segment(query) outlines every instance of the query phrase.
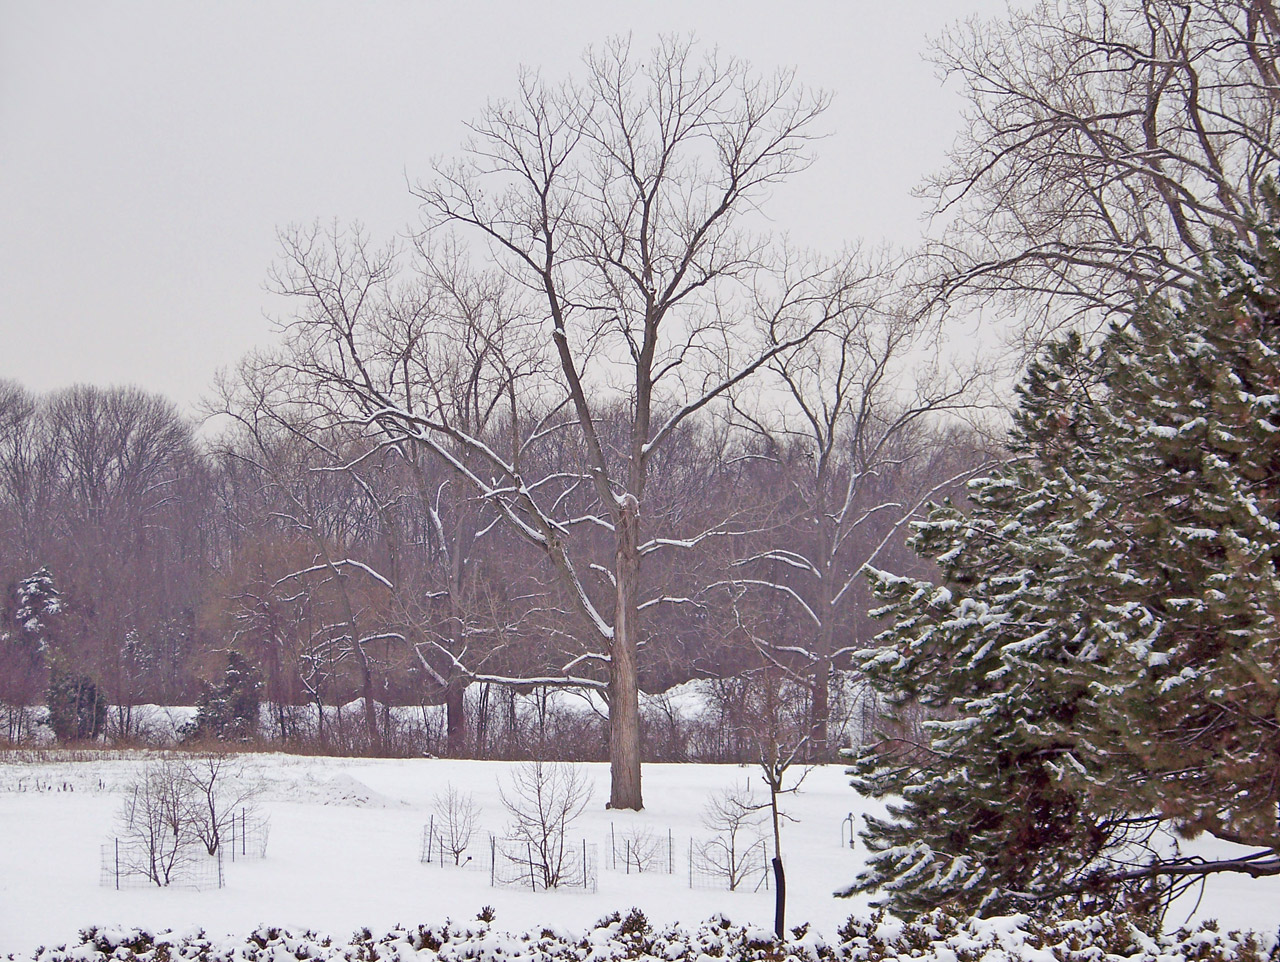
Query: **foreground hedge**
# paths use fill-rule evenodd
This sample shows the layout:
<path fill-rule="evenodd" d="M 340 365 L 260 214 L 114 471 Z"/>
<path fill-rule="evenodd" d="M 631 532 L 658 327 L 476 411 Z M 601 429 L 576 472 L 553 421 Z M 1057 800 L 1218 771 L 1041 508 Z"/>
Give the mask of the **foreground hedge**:
<path fill-rule="evenodd" d="M 884 962 L 1121 962 L 1280 962 L 1276 933 L 1221 933 L 1213 922 L 1167 935 L 1151 936 L 1123 916 L 1046 922 L 1022 916 L 960 920 L 936 913 L 909 924 L 881 915 L 848 921 L 831 944 L 801 925 L 780 943 L 769 930 L 735 924 L 716 917 L 696 927 L 653 928 L 638 909 L 623 917 L 617 914 L 601 920 L 584 936 L 551 929 L 516 935 L 492 930 L 487 921 L 396 929 L 378 936 L 365 929 L 345 941 L 306 932 L 297 935 L 263 926 L 245 938 L 209 937 L 203 931 L 151 933 L 141 929 L 93 928 L 82 931 L 79 945 L 38 950 L 31 958 L 40 962 L 268 962 L 339 960 L 351 962 L 607 962 L 611 960 L 654 960 L 658 962 Z M 480 917 L 492 920 L 488 908 Z"/>

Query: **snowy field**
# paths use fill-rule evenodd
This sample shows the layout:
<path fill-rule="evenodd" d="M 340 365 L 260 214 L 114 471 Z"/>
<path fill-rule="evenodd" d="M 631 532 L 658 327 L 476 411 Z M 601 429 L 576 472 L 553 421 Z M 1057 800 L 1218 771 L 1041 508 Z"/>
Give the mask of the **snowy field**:
<path fill-rule="evenodd" d="M 261 923 L 346 937 L 359 928 L 385 930 L 397 924 L 473 919 L 486 904 L 497 911 L 493 927 L 513 932 L 548 927 L 579 932 L 607 913 L 639 906 L 654 923 L 699 922 L 718 912 L 745 924 L 772 925 L 773 892 L 690 889 L 686 862 L 690 837 L 707 837 L 700 819 L 708 798 L 725 789 L 754 783 L 757 797 L 764 800 L 757 773 L 747 767 L 649 764 L 644 772 L 646 809 L 639 813 L 607 811 L 608 771 L 605 765 L 583 765 L 594 787 L 594 798 L 569 835 L 597 846 L 602 863 L 596 892 L 562 889 L 540 892 L 490 886 L 488 874 L 420 863 L 422 832 L 431 815 L 433 797 L 451 787 L 473 795 L 481 810 L 478 836 L 501 835 L 509 819 L 497 792 L 510 778 L 512 763 L 426 759 L 396 760 L 249 755 L 242 758 L 247 774 L 261 781 L 260 809 L 271 819 L 266 858 L 225 863 L 225 888 L 116 888 L 100 884 L 100 845 L 111 836 L 126 790 L 146 756 L 129 754 L 66 761 L 51 753 L 37 761 L 0 760 L 0 953 L 28 954 L 38 946 L 73 942 L 79 929 L 90 924 L 129 925 L 243 935 Z M 839 766 L 810 770 L 799 793 L 785 797 L 784 854 L 788 872 L 788 925 L 807 922 L 828 935 L 866 903 L 832 898 L 832 891 L 852 878 L 862 855 L 847 845 L 847 817 L 860 806 Z M 1216 878 L 1200 903 L 1197 918 L 1216 917 L 1227 926 L 1274 930 L 1280 918 L 1280 882 Z M 611 837 L 670 838 L 676 859 L 673 873 L 613 871 L 608 854 Z M 1168 920 L 1177 926 L 1193 908 L 1177 906 Z"/>

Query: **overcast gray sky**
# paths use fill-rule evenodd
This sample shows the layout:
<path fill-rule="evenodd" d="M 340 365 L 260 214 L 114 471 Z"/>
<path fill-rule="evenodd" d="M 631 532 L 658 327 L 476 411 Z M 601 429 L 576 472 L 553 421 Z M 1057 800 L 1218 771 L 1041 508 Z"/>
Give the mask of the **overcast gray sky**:
<path fill-rule="evenodd" d="M 431 158 L 452 155 L 485 100 L 513 94 L 518 64 L 529 64 L 555 80 L 574 70 L 585 47 L 624 32 L 645 49 L 660 32 L 687 32 L 764 70 L 795 65 L 801 82 L 833 93 L 817 164 L 776 195 L 768 213 L 801 244 L 825 249 L 861 239 L 907 243 L 919 234 L 921 206 L 909 193 L 922 177 L 939 166 L 960 122 L 960 100 L 922 59 L 928 37 L 965 16 L 1000 14 L 1004 0 L 846 0 L 842 2 L 413 2 L 146 2 L 108 3 L 0 0 L 0 374 L 41 392 L 75 383 L 136 384 L 190 406 L 206 390 L 215 371 L 271 337 L 270 316 L 285 308 L 262 287 L 276 250 L 276 228 L 294 222 L 359 219 L 381 240 L 417 219 L 405 182 L 427 177 Z"/>

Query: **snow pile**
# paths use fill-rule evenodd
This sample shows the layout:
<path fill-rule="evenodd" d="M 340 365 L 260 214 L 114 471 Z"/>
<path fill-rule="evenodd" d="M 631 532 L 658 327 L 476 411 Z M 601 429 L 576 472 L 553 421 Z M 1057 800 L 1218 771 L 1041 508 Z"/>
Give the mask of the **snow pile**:
<path fill-rule="evenodd" d="M 851 919 L 839 930 L 840 941 L 831 944 L 801 925 L 780 943 L 769 930 L 733 924 L 720 916 L 693 928 L 676 925 L 655 929 L 637 908 L 624 917 L 617 913 L 598 921 L 592 930 L 581 936 L 548 928 L 516 935 L 491 929 L 485 920 L 463 925 L 400 927 L 380 936 L 363 929 L 344 942 L 307 931 L 297 935 L 264 925 L 242 940 L 211 939 L 199 931 L 156 933 L 120 927 L 86 929 L 79 945 L 39 950 L 29 957 L 37 962 L 163 962 L 174 959 L 204 962 L 261 962 L 265 960 L 381 960 L 387 962 L 506 962 L 522 958 L 542 962 L 608 962 L 612 960 L 654 960 L 658 962 L 711 962 L 714 958 L 742 962 L 1279 962 L 1280 952 L 1275 936 L 1233 932 L 1224 935 L 1210 922 L 1193 931 L 1153 937 L 1121 915 L 1042 923 L 1024 916 L 960 920 L 936 913 L 909 924 L 879 914 L 867 919 Z"/>
<path fill-rule="evenodd" d="M 360 807 L 383 808 L 403 805 L 404 803 L 376 791 L 346 772 L 340 772 L 320 783 L 319 787 L 323 804 L 334 805 L 348 805 Z"/>

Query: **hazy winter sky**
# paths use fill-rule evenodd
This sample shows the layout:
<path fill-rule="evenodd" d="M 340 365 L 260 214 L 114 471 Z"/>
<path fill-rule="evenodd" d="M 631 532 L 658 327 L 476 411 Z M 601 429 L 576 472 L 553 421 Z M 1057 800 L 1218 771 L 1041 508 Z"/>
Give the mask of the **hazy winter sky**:
<path fill-rule="evenodd" d="M 646 51 L 660 32 L 689 33 L 764 70 L 795 65 L 801 82 L 833 93 L 817 164 L 776 194 L 768 212 L 801 245 L 830 249 L 858 239 L 910 242 L 920 231 L 921 204 L 909 194 L 923 175 L 938 168 L 960 122 L 960 99 L 922 58 L 927 39 L 960 17 L 1001 14 L 1004 0 L 846 0 L 842 2 L 434 2 L 70 2 L 0 0 L 0 374 L 41 392 L 75 383 L 136 384 L 192 406 L 216 372 L 271 336 L 270 320 L 286 308 L 262 286 L 276 251 L 276 228 L 292 223 L 360 219 L 379 241 L 417 220 L 405 181 L 427 178 L 431 158 L 453 154 L 485 100 L 513 94 L 518 64 L 529 64 L 556 80 L 577 67 L 583 48 L 620 33 Z"/>

